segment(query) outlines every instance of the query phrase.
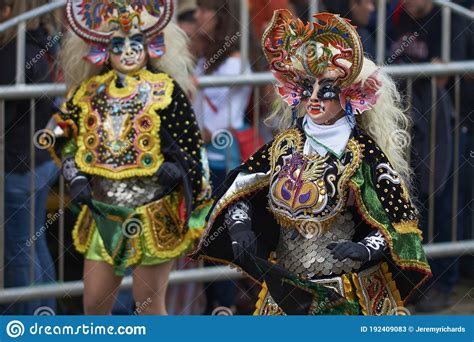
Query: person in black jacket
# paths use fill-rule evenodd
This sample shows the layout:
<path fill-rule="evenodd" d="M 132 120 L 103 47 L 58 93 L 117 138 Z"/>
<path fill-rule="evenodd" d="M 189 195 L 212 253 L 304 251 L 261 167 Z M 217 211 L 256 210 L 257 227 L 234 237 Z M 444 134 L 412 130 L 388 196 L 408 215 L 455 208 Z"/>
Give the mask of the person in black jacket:
<path fill-rule="evenodd" d="M 56 275 L 53 261 L 47 245 L 45 232 L 53 220 L 46 217 L 46 202 L 50 187 L 58 175 L 58 170 L 45 149 L 34 141 L 34 146 L 38 145 L 42 148 L 35 148 L 34 168 L 31 162 L 31 139 L 40 136 L 53 110 L 53 99 L 45 96 L 35 100 L 35 137 L 30 134 L 31 113 L 29 100 L 13 100 L 5 102 L 5 221 L 4 225 L 5 229 L 5 267 L 4 271 L 5 287 L 18 287 L 56 281 Z M 51 52 L 56 38 L 49 36 L 45 28 L 36 26 L 26 32 L 25 79 L 26 84 L 50 83 L 51 79 L 49 71 L 48 56 Z M 0 85 L 12 85 L 15 81 L 16 45 L 16 37 L 5 34 L 0 39 L 0 64 L 2 68 L 0 79 Z M 1 314 L 33 314 L 41 307 L 47 307 L 54 311 L 56 306 L 54 299 L 44 299 L 10 304 L 0 307 Z M 1 22 L 21 13 L 18 8 L 26 9 L 30 2 L 25 5 L 25 1 L 1 1 L 0 2 Z M 30 235 L 30 219 L 34 214 L 35 235 Z M 30 264 L 34 264 L 34 279 L 30 274 Z M 31 181 L 34 176 L 34 193 L 31 193 Z M 31 207 L 31 200 L 34 195 L 35 200 L 34 211 Z M 31 251 L 34 245 L 34 256 L 31 260 Z M 60 213 L 52 217 L 59 217 Z"/>

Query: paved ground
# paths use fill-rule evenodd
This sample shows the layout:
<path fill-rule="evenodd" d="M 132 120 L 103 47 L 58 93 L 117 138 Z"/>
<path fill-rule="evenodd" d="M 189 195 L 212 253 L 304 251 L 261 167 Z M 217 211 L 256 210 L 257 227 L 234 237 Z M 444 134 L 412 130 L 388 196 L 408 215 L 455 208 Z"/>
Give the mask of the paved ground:
<path fill-rule="evenodd" d="M 444 310 L 436 312 L 430 313 L 418 313 L 413 307 L 409 307 L 409 310 L 415 315 L 474 315 L 474 279 L 463 279 L 455 288 L 452 298 L 450 307 Z"/>

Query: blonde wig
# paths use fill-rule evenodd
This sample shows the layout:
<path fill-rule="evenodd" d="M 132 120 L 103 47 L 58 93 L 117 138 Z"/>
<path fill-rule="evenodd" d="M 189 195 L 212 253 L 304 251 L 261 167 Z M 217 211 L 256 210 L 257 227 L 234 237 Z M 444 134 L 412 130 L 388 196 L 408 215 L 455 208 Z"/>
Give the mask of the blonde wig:
<path fill-rule="evenodd" d="M 394 168 L 407 185 L 411 185 L 411 171 L 408 160 L 409 150 L 411 141 L 410 136 L 411 121 L 410 117 L 406 115 L 402 103 L 401 96 L 397 89 L 394 81 L 383 69 L 379 69 L 377 76 L 381 84 L 381 86 L 377 93 L 379 96 L 377 102 L 371 109 L 366 111 L 360 115 L 356 115 L 357 125 L 371 136 L 384 152 Z M 266 121 L 270 126 L 277 126 L 280 131 L 286 129 L 290 126 L 292 118 L 292 113 L 290 107 L 279 97 L 275 102 L 273 111 Z M 367 58 L 364 58 L 362 69 L 355 82 L 362 82 L 362 85 L 378 68 L 374 62 Z M 298 117 L 302 117 L 306 114 L 305 105 L 301 104 L 297 107 Z"/>
<path fill-rule="evenodd" d="M 194 65 L 193 59 L 188 47 L 188 39 L 185 33 L 174 23 L 170 22 L 163 31 L 165 36 L 166 52 L 160 59 L 149 59 L 149 64 L 154 68 L 169 75 L 176 80 L 178 84 L 182 87 L 185 93 L 189 95 L 193 93 L 195 89 L 191 77 Z M 91 77 L 100 73 L 103 67 L 98 67 L 90 63 L 83 59 L 89 52 L 90 46 L 70 30 L 67 35 L 61 50 L 60 59 L 68 91 L 76 88 L 84 81 Z"/>

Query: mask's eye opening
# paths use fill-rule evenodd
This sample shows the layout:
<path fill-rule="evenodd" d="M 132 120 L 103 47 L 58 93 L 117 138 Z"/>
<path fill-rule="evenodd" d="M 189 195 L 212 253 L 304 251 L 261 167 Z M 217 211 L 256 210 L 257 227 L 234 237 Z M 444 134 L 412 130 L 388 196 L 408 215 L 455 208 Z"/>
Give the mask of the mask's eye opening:
<path fill-rule="evenodd" d="M 339 99 L 339 94 L 341 93 L 341 89 L 336 85 L 334 84 L 334 80 L 326 79 L 324 79 L 319 82 L 320 86 L 319 91 L 318 89 L 317 97 L 320 101 L 331 100 L 335 100 Z"/>
<path fill-rule="evenodd" d="M 143 45 L 145 41 L 145 38 L 143 34 L 137 33 L 139 34 L 134 34 L 134 35 L 130 37 L 130 41 L 136 43 L 142 44 Z"/>
<path fill-rule="evenodd" d="M 311 97 L 313 93 L 314 89 L 313 83 L 314 85 L 315 81 L 310 79 L 305 79 L 303 86 L 303 90 L 302 95 L 303 99 L 305 100 Z"/>
<path fill-rule="evenodd" d="M 110 50 L 112 53 L 117 55 L 122 53 L 124 48 L 125 40 L 123 37 L 114 37 L 111 42 L 111 46 Z"/>
<path fill-rule="evenodd" d="M 308 87 L 303 90 L 303 91 L 302 95 L 304 99 L 310 98 L 313 92 L 313 87 L 311 86 Z"/>

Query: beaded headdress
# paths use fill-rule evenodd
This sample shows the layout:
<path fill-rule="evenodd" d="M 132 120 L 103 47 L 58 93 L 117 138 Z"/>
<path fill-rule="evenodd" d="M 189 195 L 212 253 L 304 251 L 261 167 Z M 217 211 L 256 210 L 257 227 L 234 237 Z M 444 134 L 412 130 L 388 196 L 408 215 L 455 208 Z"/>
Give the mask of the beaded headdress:
<path fill-rule="evenodd" d="M 108 56 L 106 51 L 114 33 L 119 30 L 128 35 L 134 26 L 146 36 L 150 57 L 155 58 L 161 57 L 165 52 L 163 35 L 162 31 L 172 18 L 173 14 L 174 4 L 173 0 L 68 0 L 66 7 L 67 20 L 72 30 L 81 38 L 92 46 L 91 51 L 87 57 L 92 63 L 101 64 L 105 62 Z"/>

